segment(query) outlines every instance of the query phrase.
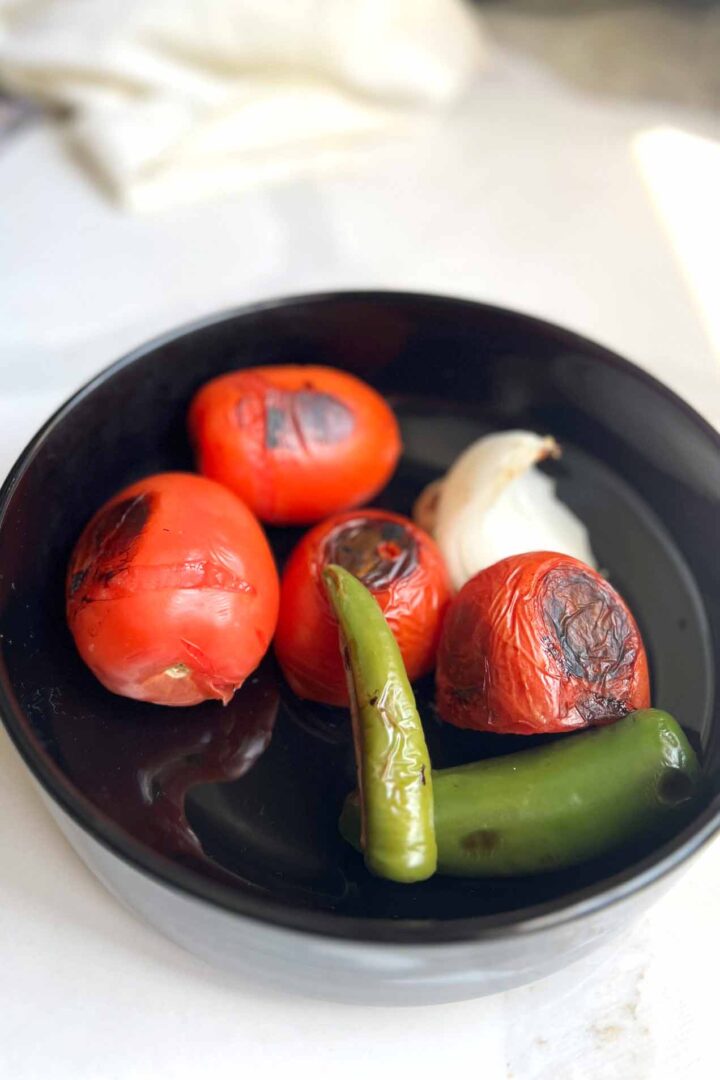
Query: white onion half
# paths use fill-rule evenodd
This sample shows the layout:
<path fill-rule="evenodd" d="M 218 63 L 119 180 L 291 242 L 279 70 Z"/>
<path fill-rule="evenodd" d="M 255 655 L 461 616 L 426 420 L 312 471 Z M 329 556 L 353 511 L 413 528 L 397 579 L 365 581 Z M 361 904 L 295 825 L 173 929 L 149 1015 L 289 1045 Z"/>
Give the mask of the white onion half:
<path fill-rule="evenodd" d="M 507 431 L 480 438 L 462 453 L 445 477 L 426 488 L 416 503 L 414 514 L 417 523 L 434 536 L 445 559 L 453 585 L 458 589 L 479 571 L 508 556 L 532 551 L 549 550 L 573 556 L 594 567 L 595 563 L 586 527 L 556 495 L 554 481 L 534 467 L 543 459 L 559 456 L 560 450 L 554 439 L 523 431 Z"/>

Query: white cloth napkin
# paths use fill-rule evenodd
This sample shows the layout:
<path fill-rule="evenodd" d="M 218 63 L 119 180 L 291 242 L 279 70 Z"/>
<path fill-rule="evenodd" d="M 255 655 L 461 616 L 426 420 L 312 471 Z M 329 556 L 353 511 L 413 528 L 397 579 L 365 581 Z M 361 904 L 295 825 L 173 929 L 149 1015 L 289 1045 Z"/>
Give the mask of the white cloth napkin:
<path fill-rule="evenodd" d="M 151 209 L 237 190 L 251 184 L 345 163 L 372 139 L 402 130 L 428 107 L 444 105 L 461 93 L 482 62 L 483 50 L 477 20 L 461 0 L 0 0 L 0 80 L 13 91 L 68 110 L 71 134 L 84 157 L 117 198 L 133 209 Z"/>

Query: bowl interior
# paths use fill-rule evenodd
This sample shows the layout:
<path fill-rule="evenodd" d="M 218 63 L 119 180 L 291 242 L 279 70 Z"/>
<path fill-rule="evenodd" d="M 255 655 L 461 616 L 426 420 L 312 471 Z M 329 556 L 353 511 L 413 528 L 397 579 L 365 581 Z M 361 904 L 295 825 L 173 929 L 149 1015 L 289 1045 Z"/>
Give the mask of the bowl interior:
<path fill-rule="evenodd" d="M 0 681 L 6 723 L 38 776 L 85 825 L 129 858 L 173 881 L 243 910 L 270 902 L 279 920 L 326 930 L 336 916 L 423 921 L 495 916 L 539 904 L 560 905 L 581 888 L 598 888 L 649 853 L 631 849 L 574 870 L 511 881 L 470 881 L 438 877 L 418 886 L 397 886 L 372 878 L 337 833 L 338 809 L 355 779 L 347 713 L 298 701 L 287 689 L 270 655 L 226 709 L 212 702 L 190 709 L 165 710 L 113 696 L 101 687 L 78 659 L 64 620 L 64 572 L 73 543 L 95 508 L 124 484 L 156 470 L 192 468 L 184 417 L 191 395 L 207 378 L 236 366 L 293 362 L 325 363 L 357 372 L 389 397 L 401 420 L 406 450 L 399 471 L 375 503 L 408 513 L 415 496 L 477 435 L 496 428 L 525 427 L 555 435 L 565 448 L 562 460 L 550 467 L 563 498 L 588 524 L 597 558 L 638 617 L 650 656 L 654 703 L 677 715 L 712 774 L 718 770 L 720 751 L 713 685 L 720 620 L 720 565 L 714 551 L 720 531 L 720 443 L 693 413 L 657 384 L 601 349 L 556 328 L 504 311 L 448 299 L 367 293 L 303 299 L 237 313 L 154 344 L 94 380 L 43 432 L 8 484 L 0 530 L 0 601 L 3 665 Z M 433 763 L 442 766 L 528 746 L 532 740 L 465 733 L 441 724 L 432 710 L 432 679 L 417 687 Z M 271 529 L 273 547 L 281 562 L 301 532 Z"/>

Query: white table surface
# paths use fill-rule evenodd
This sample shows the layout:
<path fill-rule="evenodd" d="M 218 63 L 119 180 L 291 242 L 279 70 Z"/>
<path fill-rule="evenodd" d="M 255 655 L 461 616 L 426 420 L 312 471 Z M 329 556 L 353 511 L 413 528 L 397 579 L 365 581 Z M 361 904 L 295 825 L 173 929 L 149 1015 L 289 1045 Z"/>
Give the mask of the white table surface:
<path fill-rule="evenodd" d="M 127 217 L 109 205 L 69 158 L 54 131 L 38 127 L 0 147 L 0 471 L 4 473 L 39 423 L 78 384 L 135 343 L 204 312 L 256 298 L 334 287 L 400 287 L 465 295 L 537 313 L 601 340 L 662 378 L 720 425 L 720 334 L 713 298 L 720 280 L 717 189 L 707 178 L 720 176 L 717 120 L 702 113 L 583 97 L 520 60 L 497 55 L 494 67 L 455 116 L 437 121 L 416 141 L 383 150 L 350 175 L 292 184 L 144 219 Z M 715 1077 L 720 846 L 707 848 L 676 887 L 618 945 L 534 986 L 471 1003 L 397 1011 L 326 1004 L 276 994 L 218 975 L 130 917 L 86 871 L 49 820 L 5 734 L 0 737 L 0 1076 L 21 1080 L 146 1080 L 311 1074 L 322 1069 L 334 1077 L 447 1074 L 454 1067 L 487 1080 Z"/>

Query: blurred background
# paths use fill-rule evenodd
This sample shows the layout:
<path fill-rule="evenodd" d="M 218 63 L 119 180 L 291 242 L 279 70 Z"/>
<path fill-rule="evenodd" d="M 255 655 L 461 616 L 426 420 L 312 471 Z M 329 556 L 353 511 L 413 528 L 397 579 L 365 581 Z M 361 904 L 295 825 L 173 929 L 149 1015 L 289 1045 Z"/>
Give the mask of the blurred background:
<path fill-rule="evenodd" d="M 658 376 L 720 426 L 720 4 L 706 0 L 485 0 L 0 0 L 0 475 L 51 411 L 84 380 L 139 342 L 209 312 L 261 299 L 318 290 L 384 287 L 438 292 L 488 301 L 545 317 L 604 343 Z M 100 1040 L 112 1040 L 122 1076 L 157 1076 L 135 1064 L 172 1051 L 179 1075 L 204 1075 L 209 1046 L 222 1055 L 236 1037 L 236 1060 L 242 1060 L 252 1021 L 260 1039 L 276 1037 L 264 998 L 241 1003 L 247 1025 L 239 1028 L 237 1003 L 116 909 L 63 847 L 6 747 L 2 789 L 15 811 L 1 816 L 8 901 L 2 901 L 15 961 L 12 978 L 27 1034 L 13 1032 L 29 1077 L 49 1075 L 35 1016 L 59 1017 L 46 1042 L 84 1061 L 92 1078 L 110 1076 L 86 1056 L 85 1029 L 70 1015 L 75 1003 L 36 997 L 49 969 L 58 983 L 85 987 Z M 462 1034 L 482 1041 L 483 1061 L 510 1077 L 711 1077 L 714 995 L 698 976 L 677 1001 L 688 955 L 684 927 L 692 922 L 699 942 L 717 933 L 717 884 L 694 871 L 604 968 L 594 958 L 583 972 L 516 992 L 511 1009 L 504 997 L 434 1013 L 406 1013 L 401 1040 L 392 1015 L 373 1019 L 374 1050 L 399 1064 L 408 1030 L 450 1056 L 468 1050 Z M 281 1003 L 288 1055 L 302 1059 L 311 1041 L 337 1049 L 341 1033 L 316 1013 Z M 57 881 L 69 899 L 58 930 Z M 18 813 L 32 842 L 16 839 Z M 171 981 L 176 1004 L 165 1008 Z"/>
<path fill-rule="evenodd" d="M 216 309 L 266 297 L 333 288 L 392 287 L 460 294 L 532 312 L 590 335 L 658 374 L 714 421 L 720 422 L 720 213 L 720 6 L 699 0 L 600 3 L 593 0 L 272 0 L 0 0 L 0 468 L 4 472 L 36 425 L 72 388 L 125 350 L 156 333 Z"/>

